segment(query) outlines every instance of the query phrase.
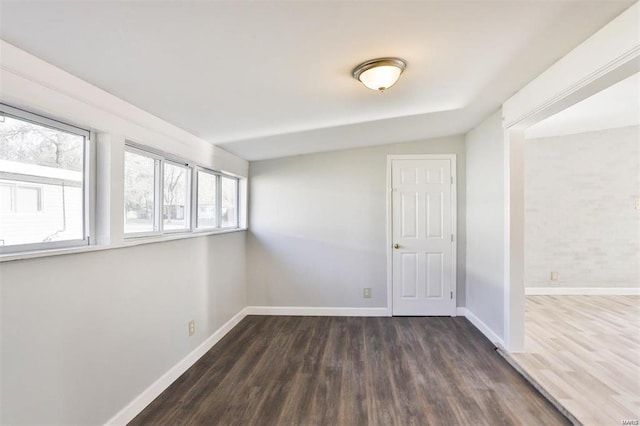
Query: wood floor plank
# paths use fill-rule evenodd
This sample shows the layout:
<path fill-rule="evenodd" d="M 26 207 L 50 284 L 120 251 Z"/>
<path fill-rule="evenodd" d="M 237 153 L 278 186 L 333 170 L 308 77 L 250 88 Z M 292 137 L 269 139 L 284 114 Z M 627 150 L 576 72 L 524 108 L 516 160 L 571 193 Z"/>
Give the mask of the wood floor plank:
<path fill-rule="evenodd" d="M 525 353 L 511 354 L 518 364 L 579 420 L 585 425 L 594 426 L 621 424 L 621 420 L 635 420 L 640 418 L 640 354 L 640 296 L 527 296 L 525 320 Z"/>
<path fill-rule="evenodd" d="M 411 317 L 373 318 L 248 316 L 132 421 L 132 425 L 406 425 L 470 424 L 477 425 L 563 425 L 569 422 L 539 394 L 510 366 L 496 353 L 491 343 L 464 318 L 433 318 Z"/>

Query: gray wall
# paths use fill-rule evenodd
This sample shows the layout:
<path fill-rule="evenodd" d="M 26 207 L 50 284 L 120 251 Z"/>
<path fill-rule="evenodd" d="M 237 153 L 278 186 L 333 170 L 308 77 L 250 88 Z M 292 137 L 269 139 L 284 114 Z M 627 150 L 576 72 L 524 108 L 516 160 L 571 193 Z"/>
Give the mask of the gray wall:
<path fill-rule="evenodd" d="M 458 305 L 464 305 L 465 285 L 465 161 L 464 140 L 461 136 L 349 150 L 254 162 L 250 163 L 250 229 L 247 242 L 248 305 L 274 306 L 353 307 L 387 307 L 386 218 L 387 206 L 386 175 L 388 154 L 435 154 L 452 153 L 457 155 L 458 209 L 458 271 L 457 283 Z M 363 287 L 372 287 L 372 299 L 363 299 Z"/>
<path fill-rule="evenodd" d="M 141 245 L 134 247 L 0 263 L 1 377 L 1 424 L 103 424 L 194 349 L 246 305 L 245 280 L 245 231 L 226 234 Z M 196 321 L 196 334 L 188 338 L 188 320 Z"/>
<path fill-rule="evenodd" d="M 499 337 L 504 339 L 504 293 L 505 289 L 504 264 L 507 255 L 505 251 L 505 143 L 502 123 L 501 110 L 499 110 L 466 135 L 467 191 L 467 247 L 466 308 L 489 327 Z"/>
<path fill-rule="evenodd" d="M 577 134 L 526 140 L 525 147 L 525 286 L 531 287 L 640 287 L 640 223 L 635 205 L 640 198 L 640 127 L 632 126 Z M 551 271 L 559 272 L 559 281 L 550 281 Z"/>

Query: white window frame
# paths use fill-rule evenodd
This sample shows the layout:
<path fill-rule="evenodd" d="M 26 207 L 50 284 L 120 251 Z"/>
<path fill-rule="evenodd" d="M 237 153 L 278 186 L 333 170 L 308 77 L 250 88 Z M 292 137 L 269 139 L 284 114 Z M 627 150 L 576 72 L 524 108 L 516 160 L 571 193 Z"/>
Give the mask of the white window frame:
<path fill-rule="evenodd" d="M 94 156 L 95 151 L 94 142 L 91 131 L 47 117 L 0 103 L 0 118 L 9 117 L 23 121 L 84 137 L 83 152 L 83 168 L 82 172 L 83 180 L 82 184 L 83 188 L 83 209 L 82 213 L 83 225 L 83 238 L 70 240 L 32 243 L 4 246 L 4 242 L 0 240 L 0 255 L 30 251 L 39 251 L 91 245 L 91 231 L 93 227 L 93 219 L 92 199 L 95 182 L 92 178 L 93 174 Z"/>
<path fill-rule="evenodd" d="M 166 234 L 171 234 L 191 232 L 192 228 L 191 211 L 191 205 L 193 204 L 192 179 L 193 167 L 187 163 L 163 158 L 161 161 L 161 174 L 160 191 L 161 195 L 160 226 L 161 233 Z M 187 186 L 185 194 L 186 198 L 185 203 L 185 213 L 184 213 L 186 225 L 184 228 L 167 230 L 164 230 L 164 167 L 166 163 L 175 166 L 185 168 L 187 173 L 186 178 L 186 184 Z"/>
<path fill-rule="evenodd" d="M 200 166 L 194 168 L 193 179 L 193 186 L 194 190 L 192 195 L 193 203 L 193 208 L 192 221 L 194 232 L 211 232 L 219 229 L 220 222 L 219 207 L 219 192 L 220 173 L 214 171 Z M 198 173 L 200 172 L 211 175 L 215 177 L 215 182 L 216 198 L 215 196 L 216 209 L 214 221 L 215 221 L 214 226 L 198 226 L 198 198 L 199 182 Z"/>
<path fill-rule="evenodd" d="M 148 157 L 154 159 L 157 168 L 154 181 L 155 198 L 154 203 L 154 232 L 123 232 L 125 240 L 140 237 L 153 237 L 172 236 L 176 234 L 194 234 L 222 232 L 227 232 L 235 230 L 243 230 L 240 226 L 240 178 L 223 172 L 218 171 L 196 164 L 190 163 L 178 157 L 127 140 L 125 144 L 125 151 Z M 184 229 L 164 230 L 164 163 L 187 168 L 187 195 L 188 199 L 185 205 L 185 216 L 188 225 Z M 197 227 L 197 211 L 198 171 L 215 176 L 216 180 L 216 208 L 215 227 Z M 235 182 L 236 194 L 236 222 L 231 226 L 221 227 L 222 201 L 222 177 L 231 179 Z"/>
<path fill-rule="evenodd" d="M 217 215 L 217 219 L 218 229 L 223 230 L 238 229 L 240 226 L 240 216 L 239 205 L 240 193 L 239 178 L 226 174 L 221 174 L 218 180 L 218 202 L 220 206 Z M 235 195 L 236 193 L 235 202 L 236 213 L 235 224 L 232 226 L 228 226 L 222 227 L 222 217 L 221 219 L 222 211 L 222 177 L 230 179 L 234 181 L 235 185 Z"/>
<path fill-rule="evenodd" d="M 193 232 L 192 207 L 194 202 L 193 197 L 193 184 L 194 166 L 179 158 L 127 140 L 125 143 L 125 153 L 126 151 L 153 159 L 155 163 L 154 186 L 154 227 L 153 231 L 136 232 L 127 232 L 123 228 L 123 235 L 125 239 L 145 237 L 159 237 L 177 234 L 187 234 Z M 185 203 L 185 212 L 186 228 L 164 230 L 164 167 L 165 163 L 184 168 L 187 170 L 186 182 L 187 188 L 185 192 L 187 199 Z M 126 226 L 126 217 L 123 226 Z"/>
<path fill-rule="evenodd" d="M 161 227 L 162 223 L 161 198 L 162 159 L 162 157 L 153 153 L 136 147 L 136 146 L 125 144 L 125 153 L 127 152 L 152 159 L 154 162 L 154 178 L 153 227 L 153 231 L 130 232 L 126 232 L 126 217 L 124 218 L 123 227 L 124 238 L 148 237 L 153 236 L 158 236 L 162 235 Z M 124 204 L 123 206 L 123 215 L 124 213 Z"/>

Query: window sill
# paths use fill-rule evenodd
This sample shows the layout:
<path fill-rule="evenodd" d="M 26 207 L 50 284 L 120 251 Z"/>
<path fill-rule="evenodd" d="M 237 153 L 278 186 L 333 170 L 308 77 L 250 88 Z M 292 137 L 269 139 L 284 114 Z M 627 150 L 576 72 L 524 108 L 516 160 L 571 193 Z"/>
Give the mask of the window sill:
<path fill-rule="evenodd" d="M 136 246 L 146 244 L 161 243 L 171 241 L 209 236 L 223 234 L 238 232 L 244 232 L 248 228 L 235 228 L 212 231 L 204 231 L 179 234 L 172 234 L 157 236 L 133 237 L 126 238 L 122 243 L 106 245 L 93 245 L 72 247 L 57 249 L 53 249 L 14 253 L 0 255 L 0 263 L 12 261 L 54 256 L 89 252 L 116 249 Z"/>

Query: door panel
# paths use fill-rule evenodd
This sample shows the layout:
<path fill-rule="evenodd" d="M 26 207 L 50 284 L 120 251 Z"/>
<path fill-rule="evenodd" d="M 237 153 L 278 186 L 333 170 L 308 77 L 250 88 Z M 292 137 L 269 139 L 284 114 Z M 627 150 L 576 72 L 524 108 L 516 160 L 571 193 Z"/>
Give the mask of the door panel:
<path fill-rule="evenodd" d="M 444 290 L 443 285 L 443 269 L 444 265 L 442 253 L 426 253 L 427 260 L 426 263 L 427 268 L 426 291 L 426 298 L 442 298 Z"/>
<path fill-rule="evenodd" d="M 418 282 L 418 261 L 416 253 L 401 253 L 402 269 L 402 298 L 414 298 L 417 296 Z"/>
<path fill-rule="evenodd" d="M 455 308 L 452 294 L 455 284 L 453 280 L 453 260 L 454 252 L 452 218 L 452 165 L 450 159 L 398 159 L 391 162 L 392 198 L 392 240 L 394 245 L 392 259 L 393 315 L 455 315 Z"/>
<path fill-rule="evenodd" d="M 428 193 L 426 195 L 426 204 L 425 208 L 426 214 L 426 238 L 433 238 L 442 239 L 444 234 L 443 225 L 443 221 L 442 219 L 444 214 L 443 207 L 443 193 L 436 194 Z"/>
<path fill-rule="evenodd" d="M 401 234 L 403 238 L 417 238 L 418 225 L 417 220 L 418 216 L 417 212 L 418 204 L 418 196 L 414 193 L 400 193 L 401 201 Z"/>

